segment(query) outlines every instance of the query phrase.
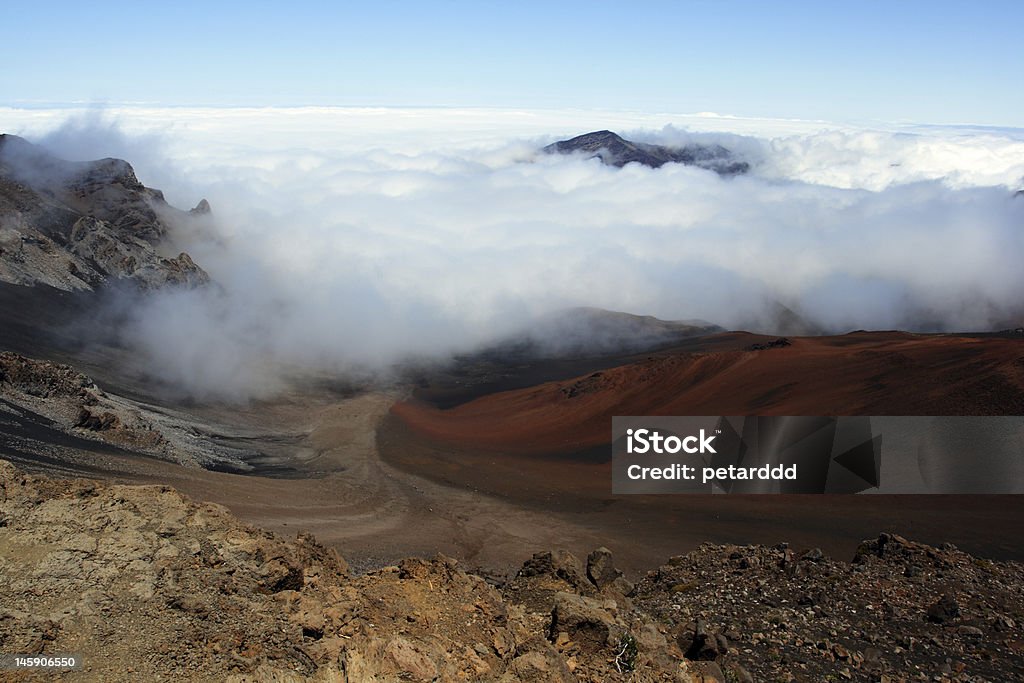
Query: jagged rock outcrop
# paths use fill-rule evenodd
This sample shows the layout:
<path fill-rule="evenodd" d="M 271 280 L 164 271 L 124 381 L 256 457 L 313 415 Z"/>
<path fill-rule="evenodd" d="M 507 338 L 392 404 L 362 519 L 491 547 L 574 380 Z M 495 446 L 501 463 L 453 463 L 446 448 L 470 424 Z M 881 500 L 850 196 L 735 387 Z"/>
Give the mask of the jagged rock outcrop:
<path fill-rule="evenodd" d="M 736 159 L 731 151 L 720 145 L 707 145 L 691 144 L 678 148 L 629 141 L 609 130 L 602 130 L 581 135 L 571 139 L 556 142 L 543 148 L 543 152 L 564 154 L 579 153 L 598 158 L 605 164 L 618 167 L 631 163 L 637 163 L 657 169 L 667 163 L 680 163 L 710 170 L 726 177 L 749 172 L 750 164 Z"/>
<path fill-rule="evenodd" d="M 64 290 L 91 289 L 109 280 L 127 280 L 149 289 L 171 284 L 197 287 L 209 281 L 207 274 L 184 253 L 172 254 L 164 253 L 170 220 L 189 220 L 190 213 L 169 207 L 160 191 L 148 188 L 138 181 L 130 164 L 117 158 L 86 162 L 71 162 L 59 159 L 16 135 L 0 135 L 0 280 L 23 285 L 44 284 Z M 201 202 L 195 213 L 209 212 L 209 205 Z"/>
<path fill-rule="evenodd" d="M 207 215 L 213 212 L 212 211 L 209 202 L 204 198 L 193 208 L 189 212 L 190 214 L 195 215 Z"/>

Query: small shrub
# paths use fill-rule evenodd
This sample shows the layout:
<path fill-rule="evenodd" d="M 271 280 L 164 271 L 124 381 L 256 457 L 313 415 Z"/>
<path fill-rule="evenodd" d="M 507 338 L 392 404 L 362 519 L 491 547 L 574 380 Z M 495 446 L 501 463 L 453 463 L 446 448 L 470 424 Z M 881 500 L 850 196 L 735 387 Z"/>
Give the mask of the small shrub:
<path fill-rule="evenodd" d="M 627 632 L 619 640 L 615 661 L 616 669 L 620 672 L 630 672 L 635 669 L 636 661 L 638 654 L 638 647 L 637 642 L 634 636 Z"/>

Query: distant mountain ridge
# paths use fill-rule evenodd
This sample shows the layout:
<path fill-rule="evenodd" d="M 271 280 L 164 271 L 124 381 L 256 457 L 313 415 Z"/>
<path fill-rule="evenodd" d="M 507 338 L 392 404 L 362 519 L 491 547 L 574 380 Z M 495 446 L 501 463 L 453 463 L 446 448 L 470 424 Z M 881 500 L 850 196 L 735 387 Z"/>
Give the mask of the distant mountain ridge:
<path fill-rule="evenodd" d="M 174 256 L 163 254 L 171 220 L 189 220 L 190 213 L 168 206 L 162 193 L 139 182 L 129 162 L 112 158 L 83 162 L 66 161 L 18 136 L 0 134 L 0 281 L 21 285 L 45 284 L 63 290 L 90 290 L 110 280 L 128 280 L 147 289 L 168 284 L 199 285 L 208 282 L 208 276 L 185 252 Z M 204 200 L 192 216 L 210 211 Z"/>
<path fill-rule="evenodd" d="M 603 130 L 588 133 L 566 140 L 555 142 L 543 148 L 543 152 L 564 154 L 587 153 L 608 165 L 621 167 L 629 163 L 638 163 L 656 169 L 667 163 L 680 163 L 713 171 L 724 176 L 744 174 L 750 170 L 748 162 L 737 160 L 731 151 L 720 145 L 707 145 L 689 144 L 679 148 L 629 141 L 611 131 Z"/>
<path fill-rule="evenodd" d="M 704 320 L 667 320 L 591 307 L 577 307 L 545 315 L 523 334 L 505 341 L 498 349 L 518 350 L 520 354 L 531 354 L 540 357 L 571 357 L 643 351 L 690 338 L 725 331 L 720 327 Z"/>

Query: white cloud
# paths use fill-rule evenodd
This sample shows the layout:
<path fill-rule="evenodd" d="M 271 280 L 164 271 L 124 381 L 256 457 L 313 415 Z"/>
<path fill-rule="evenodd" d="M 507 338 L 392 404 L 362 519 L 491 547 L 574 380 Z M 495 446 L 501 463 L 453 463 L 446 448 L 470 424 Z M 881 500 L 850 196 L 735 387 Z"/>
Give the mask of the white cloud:
<path fill-rule="evenodd" d="M 81 152 L 83 136 L 92 157 L 117 153 L 133 162 L 142 181 L 164 189 L 170 201 L 186 207 L 207 196 L 216 214 L 205 235 L 180 233 L 177 239 L 224 289 L 164 295 L 139 310 L 133 338 L 169 376 L 200 395 L 247 394 L 278 388 L 273 365 L 324 368 L 382 367 L 409 354 L 441 355 L 481 343 L 558 307 L 587 305 L 671 318 L 703 318 L 728 326 L 748 325 L 778 300 L 834 331 L 862 328 L 980 329 L 1020 315 L 1024 281 L 1024 199 L 1011 197 L 1024 175 L 1024 136 L 1015 131 L 914 128 L 861 129 L 811 122 L 573 112 L 333 109 L 225 110 L 119 110 L 84 127 L 57 129 L 63 118 L 54 113 L 0 111 L 6 126 Z M 614 128 L 628 137 L 662 143 L 721 142 L 755 164 L 750 176 L 724 179 L 705 171 L 681 166 L 608 168 L 593 160 L 535 155 L 534 150 L 553 139 L 601 128 Z"/>

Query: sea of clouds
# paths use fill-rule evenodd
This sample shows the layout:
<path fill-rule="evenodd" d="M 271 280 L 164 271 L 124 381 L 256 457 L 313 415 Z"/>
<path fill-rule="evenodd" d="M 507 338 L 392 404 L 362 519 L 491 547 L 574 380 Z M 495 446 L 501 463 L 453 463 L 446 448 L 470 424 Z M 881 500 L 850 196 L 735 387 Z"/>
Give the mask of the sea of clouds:
<path fill-rule="evenodd" d="M 72 160 L 116 156 L 131 161 L 142 183 L 162 189 L 170 203 L 188 209 L 205 196 L 214 208 L 210 218 L 176 226 L 173 247 L 190 253 L 219 285 L 206 290 L 157 293 L 135 308 L 123 335 L 149 357 L 158 375 L 200 398 L 245 398 L 281 389 L 282 368 L 339 372 L 370 372 L 409 358 L 439 359 L 489 343 L 529 326 L 534 319 L 568 307 L 589 306 L 672 319 L 702 319 L 730 328 L 770 330 L 780 303 L 823 331 L 842 332 L 854 329 L 986 330 L 1020 321 L 1024 310 L 1024 195 L 1024 130 L 903 125 L 841 125 L 822 122 L 572 111 L 302 108 L 286 109 L 161 109 L 135 107 L 97 111 L 0 109 L 0 125 Z M 606 127 L 634 140 L 660 144 L 722 144 L 753 165 L 748 175 L 729 178 L 686 166 L 611 168 L 592 158 L 541 155 L 536 150 L 553 141 Z"/>

